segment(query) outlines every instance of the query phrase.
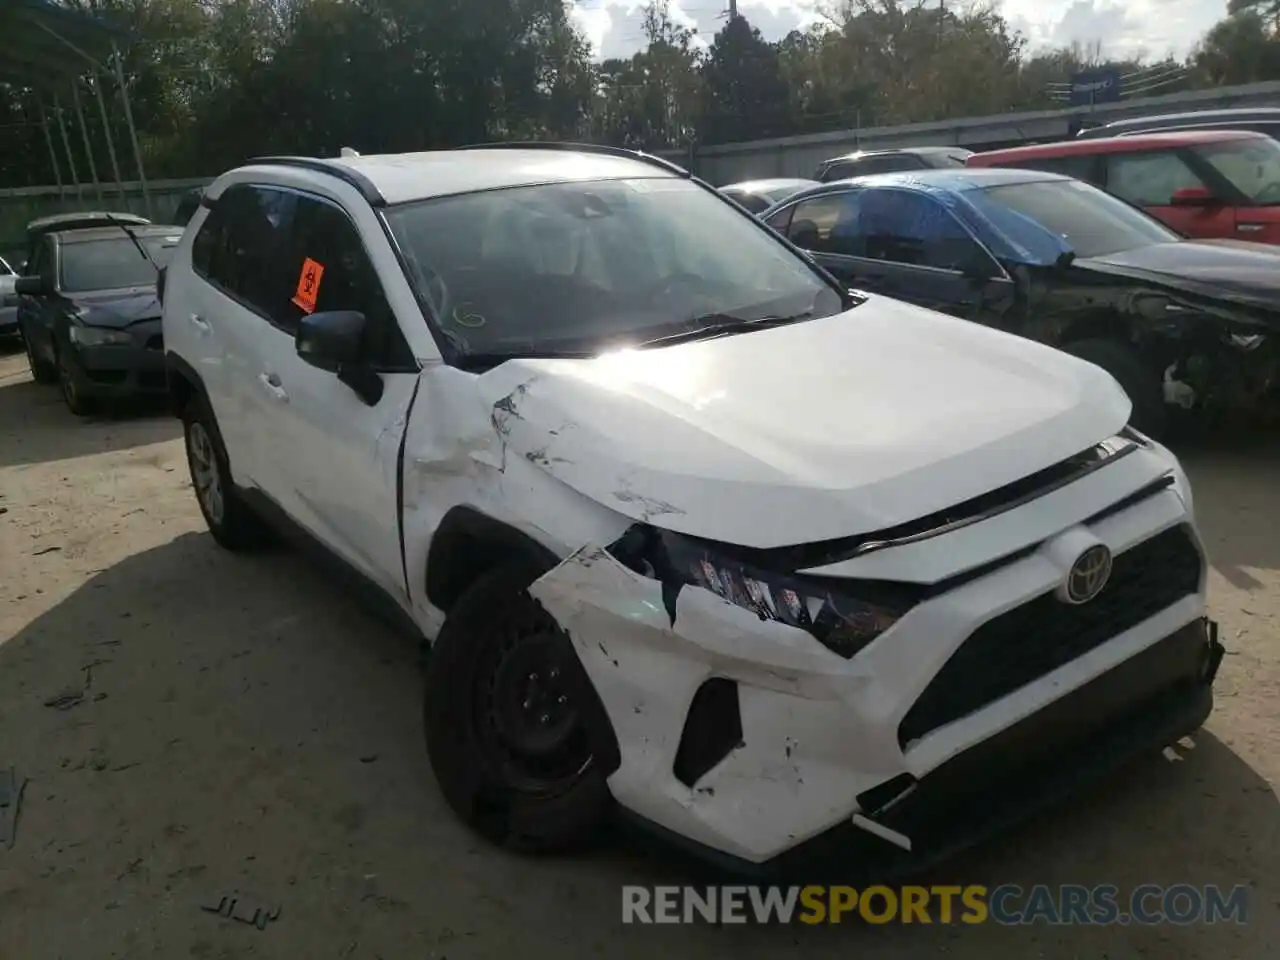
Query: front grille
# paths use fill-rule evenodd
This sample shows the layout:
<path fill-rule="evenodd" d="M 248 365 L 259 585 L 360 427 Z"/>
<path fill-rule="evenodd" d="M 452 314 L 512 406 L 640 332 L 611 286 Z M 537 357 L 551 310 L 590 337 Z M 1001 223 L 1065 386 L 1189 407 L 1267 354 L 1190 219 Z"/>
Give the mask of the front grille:
<path fill-rule="evenodd" d="M 1050 591 L 980 626 L 955 652 L 918 699 L 900 725 L 897 739 L 903 746 L 948 723 L 958 720 L 1081 656 L 1198 590 L 1202 560 L 1188 528 L 1179 525 L 1116 555 L 1108 585 L 1093 601 L 1076 607 L 1061 602 Z"/>
<path fill-rule="evenodd" d="M 149 336 L 145 343 L 145 348 L 149 350 L 163 351 L 163 338 L 161 334 L 154 334 Z"/>

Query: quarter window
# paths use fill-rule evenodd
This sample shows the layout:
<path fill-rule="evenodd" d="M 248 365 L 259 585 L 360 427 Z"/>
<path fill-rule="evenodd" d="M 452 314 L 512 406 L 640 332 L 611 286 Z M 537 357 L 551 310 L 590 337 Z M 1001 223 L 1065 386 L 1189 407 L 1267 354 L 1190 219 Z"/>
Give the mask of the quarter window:
<path fill-rule="evenodd" d="M 865 243 L 859 233 L 860 192 L 852 190 L 843 193 L 823 195 L 797 204 L 788 231 L 788 238 L 799 247 L 814 252 L 853 256 L 865 256 Z"/>
<path fill-rule="evenodd" d="M 1090 182 L 1096 181 L 1096 165 L 1097 157 L 1093 155 L 1076 155 L 1057 157 L 1042 157 L 1006 164 L 1011 168 L 1031 169 L 1063 175 Z"/>

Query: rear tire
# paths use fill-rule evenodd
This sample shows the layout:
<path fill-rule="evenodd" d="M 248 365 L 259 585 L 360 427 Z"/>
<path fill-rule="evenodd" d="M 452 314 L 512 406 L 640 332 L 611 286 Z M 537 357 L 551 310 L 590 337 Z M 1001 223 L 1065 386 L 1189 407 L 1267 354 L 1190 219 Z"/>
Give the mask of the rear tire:
<path fill-rule="evenodd" d="M 1161 439 L 1167 432 L 1169 417 L 1163 397 L 1163 388 L 1159 379 L 1142 361 L 1129 346 L 1110 340 L 1094 339 L 1078 341 L 1061 348 L 1066 352 L 1103 368 L 1118 382 L 1130 399 L 1132 405 L 1131 424 L 1135 429 L 1155 439 Z"/>
<path fill-rule="evenodd" d="M 233 484 L 227 456 L 211 410 L 201 397 L 192 399 L 182 414 L 186 452 L 193 487 L 199 507 L 211 534 L 219 545 L 231 551 L 243 551 L 263 545 L 270 539 L 264 523 L 244 502 Z"/>
<path fill-rule="evenodd" d="M 557 853 L 587 845 L 613 805 L 602 766 L 592 752 L 580 699 L 561 686 L 571 670 L 581 670 L 569 637 L 526 589 L 542 573 L 532 564 L 516 562 L 484 573 L 453 606 L 427 661 L 423 710 L 429 759 L 447 803 L 469 827 L 496 844 L 523 853 Z"/>

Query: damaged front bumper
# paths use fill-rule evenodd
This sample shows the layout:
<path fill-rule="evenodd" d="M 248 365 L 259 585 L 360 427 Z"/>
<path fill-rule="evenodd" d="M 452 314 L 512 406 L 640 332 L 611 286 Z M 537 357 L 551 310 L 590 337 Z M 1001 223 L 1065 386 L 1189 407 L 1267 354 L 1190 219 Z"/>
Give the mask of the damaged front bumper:
<path fill-rule="evenodd" d="M 924 736 L 901 739 L 904 717 L 952 655 L 981 624 L 1038 596 L 1057 574 L 1042 554 L 1025 557 L 914 609 L 890 634 L 849 660 L 835 656 L 802 630 L 764 620 L 702 588 L 680 590 L 673 615 L 660 583 L 629 570 L 601 547 L 587 547 L 538 580 L 529 590 L 567 631 L 613 729 L 619 752 L 608 786 L 626 813 L 739 874 L 780 877 L 803 863 L 810 879 L 826 860 L 840 878 L 918 870 L 1050 802 L 1074 782 L 1107 769 L 1135 752 L 1168 744 L 1200 726 L 1212 707 L 1211 684 L 1223 651 L 1205 614 L 1202 590 L 1179 600 L 1038 680 Z M 1123 536 L 1124 515 L 1092 528 L 1103 539 Z"/>
<path fill-rule="evenodd" d="M 883 883 L 916 876 L 960 852 L 1028 820 L 1118 768 L 1198 730 L 1213 710 L 1212 685 L 1224 653 L 1214 622 L 1199 620 L 1000 734 L 954 758 L 917 781 L 911 777 L 885 810 L 873 811 L 874 823 L 895 836 L 911 838 L 910 850 L 849 820 L 763 863 L 753 863 L 695 843 L 656 824 L 633 817 L 644 828 L 666 838 L 674 848 L 719 871 L 758 882 Z"/>

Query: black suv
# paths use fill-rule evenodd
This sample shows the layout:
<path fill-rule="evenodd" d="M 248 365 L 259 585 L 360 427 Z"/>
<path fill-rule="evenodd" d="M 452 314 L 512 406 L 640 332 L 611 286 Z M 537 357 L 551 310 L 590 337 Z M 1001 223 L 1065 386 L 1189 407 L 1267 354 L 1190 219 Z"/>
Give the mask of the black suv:
<path fill-rule="evenodd" d="M 963 168 L 972 151 L 956 146 L 859 151 L 824 161 L 814 175 L 814 179 L 824 183 L 865 175 L 925 169 L 950 168 Z"/>

